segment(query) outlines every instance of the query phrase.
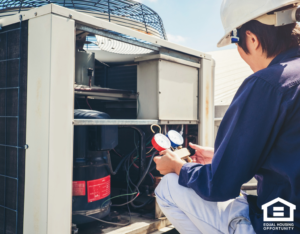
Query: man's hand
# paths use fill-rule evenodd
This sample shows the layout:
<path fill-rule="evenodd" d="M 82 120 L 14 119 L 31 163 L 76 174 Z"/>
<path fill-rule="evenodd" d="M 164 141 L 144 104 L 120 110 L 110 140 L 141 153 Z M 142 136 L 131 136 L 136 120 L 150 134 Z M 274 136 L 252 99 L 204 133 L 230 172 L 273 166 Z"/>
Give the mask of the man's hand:
<path fill-rule="evenodd" d="M 185 162 L 179 158 L 179 157 L 176 153 L 169 150 L 165 150 L 165 151 L 160 152 L 161 157 L 159 156 L 158 156 L 154 158 L 154 162 L 156 163 L 156 169 L 163 175 L 165 175 L 171 173 L 175 173 L 178 175 L 179 175 L 182 167 L 186 162 Z"/>
<path fill-rule="evenodd" d="M 195 155 L 190 157 L 193 159 L 193 162 L 203 164 L 201 165 L 210 164 L 212 163 L 212 159 L 214 155 L 214 148 L 206 147 L 204 147 L 190 143 L 189 144 L 191 148 L 196 150 Z"/>

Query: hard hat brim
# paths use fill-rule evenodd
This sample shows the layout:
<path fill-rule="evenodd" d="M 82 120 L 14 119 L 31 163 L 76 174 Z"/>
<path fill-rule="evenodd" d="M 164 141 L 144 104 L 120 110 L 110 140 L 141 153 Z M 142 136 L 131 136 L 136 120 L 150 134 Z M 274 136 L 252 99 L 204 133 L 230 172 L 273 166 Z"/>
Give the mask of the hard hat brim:
<path fill-rule="evenodd" d="M 240 27 L 244 24 L 250 21 L 255 19 L 260 18 L 265 15 L 269 12 L 275 11 L 277 9 L 293 4 L 299 4 L 300 0 L 264 0 L 266 1 L 257 0 L 263 3 L 262 7 L 254 11 L 252 12 L 254 13 L 249 14 L 244 18 L 245 17 L 241 14 L 243 13 L 237 14 L 241 16 L 233 21 L 232 20 L 228 22 L 223 23 L 223 25 L 225 29 L 225 34 L 218 43 L 216 47 L 223 47 L 232 44 L 231 41 L 231 34 L 232 30 L 233 30 Z M 262 22 L 262 23 L 269 24 L 270 19 L 266 22 Z M 223 1 L 228 2 L 232 5 L 234 4 L 230 3 L 230 0 Z M 225 6 L 221 6 L 225 9 L 226 9 L 226 3 Z M 221 18 L 222 16 L 222 8 L 221 10 Z M 235 0 L 239 2 L 241 0 Z M 236 14 L 232 14 L 235 15 L 236 17 Z M 265 7 L 268 6 L 267 8 Z"/>
<path fill-rule="evenodd" d="M 230 33 L 226 33 L 228 34 L 224 34 L 226 35 L 218 42 L 217 47 L 220 47 L 218 48 L 222 47 L 232 44 L 231 42 L 231 38 Z"/>

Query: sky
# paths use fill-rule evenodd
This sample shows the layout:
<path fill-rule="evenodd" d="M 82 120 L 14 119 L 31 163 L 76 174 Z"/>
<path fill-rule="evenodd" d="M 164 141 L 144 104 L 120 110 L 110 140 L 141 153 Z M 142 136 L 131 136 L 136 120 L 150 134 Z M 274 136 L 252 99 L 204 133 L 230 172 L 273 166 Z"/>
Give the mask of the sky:
<path fill-rule="evenodd" d="M 228 46 L 223 48 L 217 48 L 217 43 L 224 36 L 224 31 L 220 17 L 220 8 L 222 0 L 136 0 L 146 5 L 158 13 L 162 19 L 168 36 L 168 40 L 172 42 L 204 52 L 208 52 L 220 50 L 236 48 L 235 45 Z"/>

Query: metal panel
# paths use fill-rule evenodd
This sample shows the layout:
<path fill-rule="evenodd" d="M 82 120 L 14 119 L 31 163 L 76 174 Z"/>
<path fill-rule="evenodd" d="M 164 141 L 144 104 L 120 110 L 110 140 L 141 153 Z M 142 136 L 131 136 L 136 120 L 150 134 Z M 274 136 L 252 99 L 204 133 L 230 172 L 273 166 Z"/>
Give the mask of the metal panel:
<path fill-rule="evenodd" d="M 173 120 L 188 121 L 198 121 L 198 71 L 200 70 L 195 67 L 200 67 L 200 64 L 194 63 L 188 61 L 175 58 L 165 55 L 151 55 L 136 59 L 139 61 L 138 70 L 138 91 L 139 95 L 138 100 L 138 119 L 156 119 L 169 121 Z"/>
<path fill-rule="evenodd" d="M 158 62 L 154 60 L 150 61 L 140 62 L 138 66 L 137 77 L 137 89 L 138 93 L 137 102 L 137 119 L 158 119 Z"/>
<path fill-rule="evenodd" d="M 25 215 L 24 226 L 24 233 L 37 234 L 56 233 L 58 229 L 60 233 L 70 233 L 71 219 L 72 174 L 73 128 L 72 124 L 73 116 L 74 85 L 75 41 L 74 35 L 75 29 L 75 24 L 73 20 L 53 15 L 47 15 L 29 21 L 28 87 L 27 132 L 27 139 L 30 146 L 26 159 Z"/>
<path fill-rule="evenodd" d="M 75 119 L 74 118 L 73 123 L 75 126 L 79 125 L 87 126 L 87 125 L 91 126 L 96 125 L 150 125 L 154 124 L 167 125 L 173 125 L 192 124 L 198 124 L 198 121 L 182 121 L 178 120 L 170 121 L 165 121 L 141 119 L 115 119 L 103 120 L 83 119 Z"/>
<path fill-rule="evenodd" d="M 199 120 L 161 120 L 160 119 L 159 124 L 164 125 L 195 125 L 199 124 Z"/>
<path fill-rule="evenodd" d="M 173 57 L 168 55 L 160 54 L 153 54 L 155 55 L 150 55 L 136 58 L 135 61 L 135 62 L 139 62 L 153 60 L 161 59 L 175 63 L 182 64 L 188 66 L 194 67 L 196 68 L 200 68 L 200 64 L 198 63 L 192 62 L 182 59 Z"/>
<path fill-rule="evenodd" d="M 207 146 L 214 147 L 214 131 L 215 133 L 214 124 L 214 82 L 215 64 L 214 60 L 202 59 L 201 70 L 199 76 L 199 107 L 200 113 L 199 111 L 200 116 L 199 117 L 200 119 L 198 135 L 199 142 L 197 143 L 203 146 Z"/>
<path fill-rule="evenodd" d="M 45 5 L 45 6 L 34 9 L 28 11 L 24 14 L 17 14 L 12 16 L 4 17 L 6 18 L 1 18 L 0 22 L 0 26 L 2 27 L 13 24 L 19 22 L 20 15 L 22 15 L 22 19 L 23 21 L 42 16 L 48 14 L 52 12 L 52 4 L 48 4 L 50 5 Z"/>
<path fill-rule="evenodd" d="M 75 119 L 74 118 L 73 123 L 75 126 L 80 125 L 86 126 L 101 125 L 146 125 L 159 124 L 159 121 L 157 120 L 141 120 L 131 119 L 133 120 L 127 119 L 108 119 L 104 120 L 98 119 Z"/>
<path fill-rule="evenodd" d="M 47 210 L 48 206 L 47 202 L 48 182 L 48 169 L 49 117 L 49 95 L 50 97 L 49 83 L 51 71 L 50 63 L 51 23 L 51 15 L 38 18 L 29 21 L 28 56 L 28 78 L 27 115 L 27 143 L 31 146 L 27 151 L 25 181 L 25 199 L 24 222 L 24 233 L 47 234 Z"/>
<path fill-rule="evenodd" d="M 187 55 L 189 54 L 182 53 L 172 50 L 165 48 L 160 48 L 160 54 L 166 55 L 169 56 L 180 59 L 196 63 L 200 63 L 200 58 L 195 56 Z"/>
<path fill-rule="evenodd" d="M 50 108 L 50 125 L 49 154 L 49 183 L 48 194 L 49 198 L 48 203 L 48 234 L 56 233 L 58 229 L 62 233 L 70 233 L 71 213 L 72 205 L 70 197 L 72 196 L 73 145 L 73 128 L 72 121 L 74 117 L 74 88 L 73 88 L 75 73 L 74 75 L 75 37 L 75 22 L 72 20 L 52 15 L 51 59 Z"/>
<path fill-rule="evenodd" d="M 191 67 L 177 63 L 172 62 L 163 60 L 159 60 L 159 101 L 158 105 L 159 109 L 159 120 L 197 120 L 198 118 L 198 69 L 194 67 Z"/>

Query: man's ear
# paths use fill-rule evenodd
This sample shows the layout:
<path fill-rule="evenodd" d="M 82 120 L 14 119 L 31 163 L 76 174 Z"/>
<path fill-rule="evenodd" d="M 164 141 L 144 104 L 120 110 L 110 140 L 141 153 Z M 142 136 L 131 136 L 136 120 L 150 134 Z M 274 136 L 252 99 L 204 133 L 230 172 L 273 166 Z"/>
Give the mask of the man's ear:
<path fill-rule="evenodd" d="M 260 43 L 256 35 L 251 32 L 252 31 L 247 30 L 246 32 L 247 44 L 248 48 L 251 54 L 251 51 L 259 50 L 260 46 Z"/>

